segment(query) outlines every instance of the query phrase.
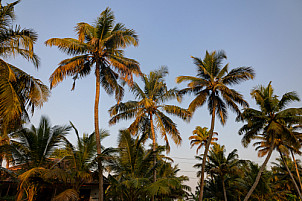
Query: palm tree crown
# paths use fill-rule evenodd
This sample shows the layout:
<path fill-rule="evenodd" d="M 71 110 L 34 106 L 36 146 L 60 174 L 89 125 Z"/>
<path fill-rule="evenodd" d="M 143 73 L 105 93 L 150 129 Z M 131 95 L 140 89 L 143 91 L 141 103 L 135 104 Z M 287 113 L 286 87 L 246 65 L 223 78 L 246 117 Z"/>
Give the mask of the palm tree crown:
<path fill-rule="evenodd" d="M 140 129 L 142 124 L 147 124 L 146 128 L 151 128 L 152 135 L 155 130 L 158 130 L 161 135 L 164 139 L 166 143 L 167 147 L 169 147 L 168 137 L 167 134 L 171 136 L 173 140 L 176 144 L 180 144 L 182 139 L 178 130 L 175 123 L 167 116 L 163 113 L 165 112 L 168 114 L 175 115 L 183 119 L 188 120 L 190 117 L 190 113 L 186 110 L 180 107 L 173 105 L 166 105 L 165 102 L 176 98 L 180 98 L 177 93 L 176 88 L 168 89 L 164 80 L 164 76 L 167 75 L 168 71 L 166 67 L 162 67 L 160 70 L 151 72 L 149 75 L 145 75 L 141 78 L 144 84 L 144 89 L 140 88 L 138 84 L 135 82 L 131 88 L 131 91 L 139 101 L 129 101 L 125 103 L 120 103 L 112 107 L 111 107 L 109 111 L 112 117 L 109 122 L 110 124 L 114 124 L 123 119 L 129 119 L 134 117 L 135 119 L 133 123 L 129 127 L 130 132 L 135 133 Z M 155 144 L 155 134 L 151 137 Z"/>
<path fill-rule="evenodd" d="M 11 134 L 12 139 L 11 143 L 16 149 L 21 157 L 22 158 L 18 158 L 20 163 L 24 163 L 30 167 L 40 167 L 46 164 L 46 160 L 52 153 L 57 146 L 65 140 L 65 137 L 68 133 L 70 129 L 70 126 L 51 126 L 49 119 L 42 115 L 38 128 L 33 125 L 29 128 L 24 128 L 17 131 Z"/>
<path fill-rule="evenodd" d="M 195 130 L 193 131 L 193 135 L 189 137 L 190 142 L 191 146 L 191 148 L 196 145 L 197 146 L 198 146 L 196 150 L 196 154 L 198 154 L 199 148 L 200 150 L 202 146 L 205 146 L 209 136 L 208 128 L 207 127 L 203 127 L 203 128 L 199 126 L 196 126 Z M 218 140 L 218 138 L 214 137 L 213 136 L 211 143 L 212 144 L 216 144 L 216 142 L 213 142 Z M 215 135 L 215 134 L 218 135 L 218 133 L 216 132 L 212 133 Z"/>
<path fill-rule="evenodd" d="M 82 22 L 75 27 L 78 39 L 68 38 L 51 38 L 44 43 L 48 46 L 57 46 L 62 51 L 74 57 L 61 61 L 58 68 L 53 73 L 50 78 L 51 88 L 56 86 L 60 82 L 64 80 L 68 76 L 72 76 L 75 82 L 78 78 L 83 78 L 91 72 L 93 66 L 95 65 L 96 71 L 100 71 L 100 82 L 107 93 L 112 94 L 114 93 L 119 101 L 123 94 L 123 90 L 121 86 L 118 82 L 119 78 L 129 83 L 132 83 L 132 73 L 139 74 L 140 70 L 138 64 L 135 60 L 124 57 L 124 51 L 121 49 L 131 45 L 138 46 L 138 37 L 133 29 L 127 29 L 124 24 L 120 23 L 114 24 L 115 19 L 113 13 L 110 8 L 106 8 L 101 14 L 94 25 Z"/>
<path fill-rule="evenodd" d="M 237 103 L 243 106 L 248 106 L 248 103 L 244 100 L 242 95 L 233 89 L 226 86 L 231 86 L 235 84 L 238 84 L 243 81 L 251 79 L 254 77 L 254 72 L 252 68 L 248 67 L 242 67 L 236 68 L 230 71 L 228 69 L 229 64 L 222 65 L 223 60 L 227 58 L 223 51 L 215 52 L 210 53 L 207 51 L 204 59 L 193 57 L 194 63 L 197 67 L 197 73 L 196 77 L 190 76 L 181 76 L 177 77 L 176 82 L 179 83 L 186 81 L 190 82 L 189 83 L 187 88 L 181 90 L 181 94 L 192 93 L 196 96 L 189 106 L 189 110 L 193 112 L 199 107 L 201 107 L 206 101 L 208 104 L 209 111 L 212 116 L 213 108 L 224 125 L 227 116 L 227 112 L 226 107 L 228 106 L 238 114 L 240 114 L 240 111 L 236 103 Z"/>

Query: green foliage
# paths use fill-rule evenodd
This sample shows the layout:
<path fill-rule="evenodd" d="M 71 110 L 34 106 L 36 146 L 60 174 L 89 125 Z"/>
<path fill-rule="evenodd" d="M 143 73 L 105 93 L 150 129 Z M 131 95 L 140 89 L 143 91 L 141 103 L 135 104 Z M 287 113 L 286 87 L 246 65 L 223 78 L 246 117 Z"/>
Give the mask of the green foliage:
<path fill-rule="evenodd" d="M 155 132 L 157 131 L 165 141 L 168 148 L 169 148 L 168 135 L 170 135 L 175 144 L 179 145 L 182 139 L 175 123 L 167 116 L 163 112 L 168 114 L 177 116 L 187 121 L 192 116 L 186 109 L 173 105 L 166 105 L 165 102 L 175 99 L 181 100 L 176 88 L 168 89 L 165 82 L 164 77 L 168 74 L 168 70 L 165 66 L 159 69 L 160 70 L 150 72 L 149 75 L 142 76 L 142 81 L 144 85 L 143 89 L 135 82 L 130 89 L 138 101 L 129 101 L 125 103 L 121 102 L 110 108 L 109 110 L 111 117 L 109 124 L 115 124 L 121 120 L 131 119 L 135 118 L 134 122 L 129 127 L 130 132 L 134 134 L 140 132 L 151 135 L 150 137 L 155 143 Z"/>
<path fill-rule="evenodd" d="M 117 80 L 121 79 L 129 83 L 132 83 L 132 74 L 140 74 L 140 70 L 138 64 L 135 60 L 124 57 L 124 51 L 121 49 L 131 45 L 138 46 L 138 37 L 134 30 L 126 28 L 124 24 L 120 23 L 115 23 L 115 18 L 113 13 L 110 8 L 106 8 L 97 19 L 95 24 L 91 25 L 83 22 L 77 24 L 76 29 L 77 39 L 69 38 L 51 38 L 44 43 L 48 46 L 56 46 L 65 53 L 74 57 L 61 61 L 58 68 L 53 73 L 50 77 L 51 88 L 56 86 L 60 82 L 64 80 L 67 76 L 71 76 L 75 80 L 72 89 L 74 89 L 76 80 L 84 77 L 91 73 L 93 67 L 95 64 L 96 69 L 100 74 L 100 82 L 105 91 L 109 94 L 115 94 L 117 100 L 121 100 L 124 90 Z"/>
<path fill-rule="evenodd" d="M 179 94 L 192 94 L 196 96 L 189 105 L 188 110 L 193 113 L 198 108 L 202 106 L 207 102 L 209 112 L 212 118 L 211 122 L 211 126 L 208 139 L 205 147 L 204 156 L 208 156 L 207 155 L 212 139 L 214 130 L 215 118 L 217 114 L 222 124 L 225 124 L 227 116 L 227 107 L 231 108 L 235 112 L 239 115 L 241 114 L 238 104 L 247 108 L 248 103 L 244 100 L 242 94 L 228 87 L 246 80 L 253 79 L 254 75 L 254 70 L 249 67 L 239 67 L 229 71 L 228 68 L 228 64 L 224 65 L 222 64 L 223 60 L 227 58 L 223 51 L 218 52 L 214 51 L 210 53 L 206 50 L 206 54 L 203 60 L 199 58 L 193 57 L 193 61 L 197 68 L 197 73 L 196 77 L 192 76 L 178 76 L 175 82 L 180 83 L 185 81 L 189 82 L 186 88 L 181 90 Z M 204 177 L 205 163 L 206 157 L 204 157 L 201 172 L 200 193 L 199 200 L 202 200 L 203 196 Z"/>
<path fill-rule="evenodd" d="M 203 60 L 196 57 L 192 57 L 194 63 L 197 67 L 197 73 L 196 77 L 190 76 L 179 76 L 176 80 L 178 84 L 185 81 L 189 81 L 188 87 L 180 91 L 181 94 L 191 94 L 195 95 L 195 97 L 189 106 L 189 110 L 192 112 L 202 105 L 207 102 L 210 114 L 211 115 L 214 108 L 222 124 L 224 124 L 227 116 L 227 112 L 226 108 L 229 107 L 239 115 L 241 113 L 237 105 L 248 106 L 248 103 L 244 100 L 242 95 L 233 89 L 231 89 L 228 87 L 246 80 L 253 79 L 254 75 L 253 69 L 249 67 L 241 67 L 233 69 L 230 72 L 228 69 L 228 64 L 222 66 L 223 60 L 227 58 L 223 51 L 218 52 L 214 51 L 210 53 L 207 51 L 205 56 Z"/>
<path fill-rule="evenodd" d="M 198 154 L 198 150 L 203 146 L 206 146 L 207 141 L 209 137 L 209 135 L 208 128 L 205 127 L 201 128 L 200 126 L 196 126 L 195 130 L 193 131 L 193 135 L 189 137 L 190 142 L 191 146 L 191 148 L 196 145 L 197 146 L 198 146 L 196 150 L 196 154 Z M 211 144 L 214 145 L 218 139 L 219 138 L 213 137 L 212 136 Z M 213 135 L 218 135 L 218 133 L 216 132 L 214 132 Z"/>
<path fill-rule="evenodd" d="M 286 93 L 278 100 L 278 96 L 273 93 L 274 91 L 270 82 L 267 87 L 261 86 L 254 88 L 251 94 L 260 108 L 260 110 L 250 108 L 246 108 L 241 116 L 242 120 L 246 122 L 239 131 L 239 135 L 243 135 L 242 144 L 246 147 L 253 139 L 261 139 L 261 142 L 254 145 L 258 145 L 258 155 L 261 156 L 268 155 L 259 172 L 254 184 L 245 199 L 249 197 L 255 188 L 260 177 L 263 169 L 266 165 L 273 150 L 276 148 L 280 151 L 281 147 L 285 145 L 292 147 L 299 147 L 301 146 L 296 134 L 287 125 L 299 125 L 302 120 L 302 108 L 286 108 L 288 104 L 294 101 L 299 101 L 299 98 L 295 92 L 290 92 Z"/>
<path fill-rule="evenodd" d="M 23 128 L 14 132 L 10 134 L 11 138 L 11 144 L 14 149 L 14 153 L 15 161 L 19 164 L 23 164 L 24 168 L 40 167 L 46 166 L 47 162 L 47 158 L 52 155 L 53 151 L 62 143 L 71 128 L 70 126 L 51 126 L 50 122 L 48 118 L 42 115 L 38 128 L 33 125 L 29 128 Z"/>
<path fill-rule="evenodd" d="M 24 120 L 28 120 L 27 110 L 29 110 L 33 113 L 35 108 L 40 107 L 46 102 L 50 94 L 48 87 L 43 84 L 40 80 L 35 78 L 16 67 L 3 60 L 10 57 L 21 56 L 31 62 L 38 68 L 39 60 L 32 47 L 37 40 L 37 35 L 32 29 L 22 29 L 18 26 L 13 27 L 12 22 L 15 17 L 14 10 L 14 6 L 20 2 L 18 1 L 15 2 L 11 3 L 4 6 L 0 4 L 0 58 L 0 114 L 2 133 L 6 134 L 8 129 L 19 126 Z"/>
<path fill-rule="evenodd" d="M 185 193 L 184 189 L 188 189 L 188 186 L 183 185 L 182 182 L 187 180 L 187 178 L 183 176 L 177 177 L 176 175 L 179 170 L 176 166 L 174 167 L 163 159 L 158 158 L 155 166 L 153 163 L 153 150 L 145 150 L 142 145 L 143 139 L 138 137 L 136 138 L 131 137 L 130 131 L 124 130 L 120 131 L 119 140 L 119 154 L 115 161 L 110 166 L 111 172 L 108 177 L 110 184 L 106 192 L 106 196 L 108 199 L 119 200 L 140 200 L 145 199 L 149 200 L 152 196 L 156 196 L 157 199 L 164 200 L 171 200 L 182 197 Z M 156 167 L 159 179 L 155 182 L 151 182 L 153 170 Z"/>

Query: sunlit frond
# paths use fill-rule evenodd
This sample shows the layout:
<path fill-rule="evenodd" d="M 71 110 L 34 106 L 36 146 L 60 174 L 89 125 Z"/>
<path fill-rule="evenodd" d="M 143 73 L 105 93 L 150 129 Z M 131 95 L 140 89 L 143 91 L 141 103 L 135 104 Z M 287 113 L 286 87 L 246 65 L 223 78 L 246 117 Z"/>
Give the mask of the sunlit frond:
<path fill-rule="evenodd" d="M 79 195 L 75 189 L 68 189 L 62 192 L 58 195 L 53 198 L 53 201 L 75 201 L 79 200 Z"/>

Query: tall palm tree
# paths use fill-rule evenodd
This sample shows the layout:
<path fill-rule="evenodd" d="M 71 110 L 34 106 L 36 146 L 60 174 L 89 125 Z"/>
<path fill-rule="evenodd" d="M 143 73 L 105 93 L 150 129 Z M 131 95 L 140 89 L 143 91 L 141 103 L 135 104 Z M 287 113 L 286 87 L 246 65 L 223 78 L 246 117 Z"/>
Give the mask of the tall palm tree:
<path fill-rule="evenodd" d="M 117 101 L 120 101 L 124 93 L 123 88 L 118 81 L 122 80 L 130 84 L 132 83 L 132 74 L 140 74 L 140 69 L 138 64 L 135 60 L 124 57 L 124 51 L 121 49 L 131 45 L 138 46 L 138 38 L 134 30 L 126 28 L 124 24 L 120 23 L 115 23 L 115 18 L 113 13 L 110 8 L 106 8 L 97 19 L 96 23 L 92 25 L 82 22 L 77 24 L 76 31 L 78 39 L 68 38 L 51 38 L 44 43 L 48 46 L 56 46 L 62 51 L 74 57 L 66 59 L 60 62 L 58 67 L 50 77 L 51 88 L 56 86 L 60 82 L 68 76 L 72 76 L 75 81 L 80 78 L 87 76 L 92 70 L 94 68 L 96 79 L 96 91 L 94 109 L 94 116 L 95 132 L 97 147 L 97 152 L 99 156 L 101 153 L 101 147 L 99 129 L 99 117 L 98 110 L 99 106 L 100 90 L 101 84 L 107 94 L 115 94 Z M 100 200 L 103 201 L 103 178 L 101 161 L 99 161 L 99 184 Z M 75 87 L 75 82 L 74 83 L 72 89 Z"/>
<path fill-rule="evenodd" d="M 167 116 L 164 113 L 175 115 L 185 120 L 190 119 L 190 112 L 180 107 L 173 105 L 166 105 L 165 102 L 173 99 L 180 98 L 177 93 L 178 91 L 174 88 L 169 90 L 166 84 L 164 78 L 168 73 L 167 67 L 162 67 L 161 69 L 151 72 L 147 75 L 142 76 L 142 81 L 144 85 L 143 89 L 135 82 L 131 88 L 131 91 L 139 101 L 129 101 L 125 103 L 120 103 L 110 108 L 109 112 L 112 117 L 109 122 L 111 125 L 115 124 L 121 120 L 126 120 L 131 118 L 135 118 L 134 122 L 129 127 L 130 132 L 134 134 L 142 127 L 140 126 L 147 124 L 151 131 L 151 138 L 153 142 L 154 164 L 156 164 L 156 130 L 164 138 L 166 145 L 169 151 L 169 145 L 168 136 L 169 134 L 177 146 L 181 143 L 181 137 L 175 123 Z M 154 169 L 153 181 L 156 182 L 156 170 Z"/>
<path fill-rule="evenodd" d="M 291 92 L 285 93 L 279 101 L 278 96 L 273 93 L 274 91 L 272 87 L 270 82 L 267 87 L 261 86 L 256 87 L 252 90 L 251 95 L 256 101 L 256 103 L 260 108 L 260 110 L 249 108 L 244 109 L 244 111 L 241 117 L 246 123 L 239 131 L 239 135 L 244 135 L 242 139 L 242 144 L 246 147 L 250 143 L 252 139 L 257 139 L 258 136 L 265 138 L 265 144 L 270 146 L 267 152 L 267 156 L 260 169 L 253 185 L 245 197 L 244 201 L 247 201 L 253 192 L 257 185 L 260 179 L 261 175 L 267 164 L 273 151 L 277 146 L 278 141 L 282 140 L 287 139 L 288 143 L 295 145 L 299 143 L 297 137 L 290 130 L 287 126 L 288 123 L 295 124 L 299 124 L 302 119 L 302 108 L 285 108 L 289 103 L 295 101 L 300 101 L 298 96 L 295 92 Z"/>
<path fill-rule="evenodd" d="M 28 120 L 28 116 L 27 109 L 31 110 L 32 113 L 36 107 L 41 107 L 48 98 L 49 96 L 49 89 L 40 80 L 35 78 L 16 67 L 8 63 L 4 59 L 11 57 L 20 56 L 32 62 L 36 68 L 39 64 L 39 59 L 33 50 L 33 46 L 37 39 L 37 33 L 30 29 L 23 29 L 19 26 L 13 27 L 13 22 L 15 18 L 14 7 L 21 1 L 16 1 L 14 2 L 3 6 L 0 1 L 0 78 L 0 121 L 2 135 L 6 135 L 9 129 L 20 125 L 22 120 Z"/>
<path fill-rule="evenodd" d="M 190 142 L 191 146 L 191 148 L 196 145 L 197 146 L 198 146 L 196 150 L 196 154 L 198 154 L 199 148 L 200 150 L 202 146 L 205 146 L 209 136 L 208 128 L 207 127 L 203 127 L 203 128 L 199 126 L 196 126 L 195 130 L 193 130 L 193 135 L 189 137 Z M 213 142 L 218 140 L 218 138 L 212 137 L 212 138 L 211 144 L 213 145 L 217 143 L 215 142 Z M 216 132 L 214 132 L 213 135 L 218 135 L 218 133 Z"/>
<path fill-rule="evenodd" d="M 189 81 L 188 87 L 179 92 L 183 94 L 192 93 L 196 96 L 190 104 L 188 110 L 193 112 L 207 102 L 209 111 L 211 116 L 211 125 L 209 133 L 209 137 L 205 146 L 200 185 L 200 193 L 199 200 L 202 201 L 203 196 L 204 176 L 206 160 L 207 155 L 212 138 L 214 129 L 215 118 L 217 114 L 222 124 L 225 124 L 227 116 L 227 107 L 229 107 L 238 114 L 241 114 L 237 104 L 244 106 L 248 106 L 248 103 L 244 100 L 242 95 L 233 89 L 228 87 L 246 80 L 253 79 L 254 75 L 253 69 L 249 67 L 239 67 L 228 71 L 228 64 L 224 65 L 222 64 L 223 60 L 227 58 L 223 51 L 216 52 L 216 51 L 210 53 L 207 51 L 204 59 L 192 57 L 195 65 L 197 66 L 197 73 L 196 77 L 192 76 L 178 76 L 175 82 L 180 83 L 185 81 Z"/>

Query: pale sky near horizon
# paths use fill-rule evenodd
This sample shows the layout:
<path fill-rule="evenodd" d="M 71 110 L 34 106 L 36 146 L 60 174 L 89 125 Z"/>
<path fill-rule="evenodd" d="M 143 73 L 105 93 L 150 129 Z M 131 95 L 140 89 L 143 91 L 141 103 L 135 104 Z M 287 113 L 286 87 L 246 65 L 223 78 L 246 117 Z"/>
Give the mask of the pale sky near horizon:
<path fill-rule="evenodd" d="M 230 68 L 242 66 L 252 66 L 257 74 L 254 80 L 245 82 L 233 88 L 241 92 L 252 107 L 256 107 L 249 94 L 252 88 L 260 84 L 266 85 L 271 81 L 277 95 L 281 95 L 289 91 L 296 91 L 302 97 L 301 81 L 302 47 L 302 2 L 298 0 L 255 0 L 251 1 L 243 0 L 195 0 L 181 1 L 155 0 L 151 1 L 133 0 L 91 0 L 87 1 L 73 0 L 54 0 L 50 1 L 38 0 L 24 0 L 16 6 L 17 18 L 15 24 L 34 29 L 40 36 L 35 49 L 41 60 L 41 65 L 38 71 L 34 69 L 33 65 L 22 59 L 8 60 L 27 72 L 42 80 L 45 84 L 49 85 L 48 78 L 60 61 L 69 57 L 55 47 L 49 48 L 44 45 L 45 40 L 55 37 L 75 37 L 74 26 L 79 22 L 93 23 L 99 15 L 106 7 L 110 7 L 116 16 L 116 21 L 124 23 L 126 27 L 134 29 L 139 36 L 140 42 L 138 47 L 130 47 L 125 50 L 127 56 L 140 62 L 142 71 L 147 73 L 158 68 L 162 65 L 168 66 L 170 72 L 166 79 L 169 87 L 185 87 L 175 83 L 175 78 L 180 75 L 196 75 L 196 70 L 190 56 L 204 57 L 205 51 L 224 50 L 229 58 L 225 61 L 230 64 Z M 47 115 L 51 120 L 53 125 L 58 124 L 62 125 L 72 121 L 80 132 L 90 133 L 94 130 L 93 117 L 93 111 L 95 84 L 94 73 L 77 82 L 75 91 L 71 91 L 72 79 L 68 78 L 52 90 L 52 94 L 45 106 L 37 111 L 32 118 L 32 123 L 37 125 L 41 115 Z M 190 149 L 188 138 L 196 126 L 202 126 L 210 127 L 210 118 L 206 105 L 196 111 L 190 123 L 186 123 L 174 118 L 181 133 L 183 141 L 181 147 L 174 146 L 171 140 L 171 156 L 181 169 L 180 173 L 189 176 L 191 180 L 190 185 L 194 186 L 196 181 L 195 169 L 191 168 L 196 162 L 194 158 L 196 148 Z M 243 148 L 238 130 L 242 124 L 234 121 L 235 116 L 230 110 L 227 124 L 223 128 L 217 120 L 215 129 L 219 134 L 219 143 L 225 145 L 228 153 L 234 149 L 238 149 L 240 158 L 253 160 L 260 163 L 263 159 L 259 158 L 251 145 L 247 148 Z M 125 122 L 109 127 L 108 122 L 109 118 L 108 109 L 115 104 L 114 97 L 110 97 L 102 91 L 100 105 L 100 121 L 101 127 L 110 130 L 111 136 L 104 140 L 104 146 L 117 146 L 116 137 L 119 129 L 126 128 L 130 122 Z M 192 98 L 187 95 L 180 106 L 187 107 Z M 123 101 L 133 99 L 132 95 L 128 92 Z M 301 107 L 301 102 L 290 105 L 292 107 Z"/>

